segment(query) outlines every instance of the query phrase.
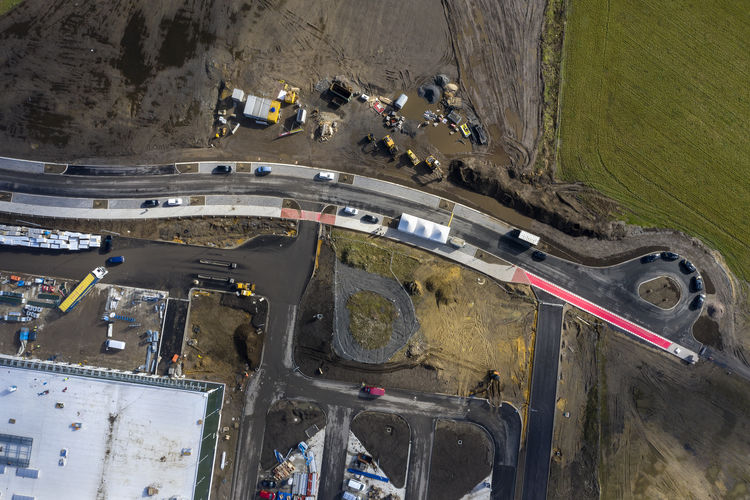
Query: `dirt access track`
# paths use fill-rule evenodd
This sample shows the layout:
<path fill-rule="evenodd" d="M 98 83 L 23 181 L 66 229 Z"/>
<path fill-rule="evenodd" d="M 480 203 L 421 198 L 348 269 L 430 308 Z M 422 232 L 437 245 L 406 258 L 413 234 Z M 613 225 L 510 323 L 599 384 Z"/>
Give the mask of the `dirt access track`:
<path fill-rule="evenodd" d="M 0 133 L 3 155 L 61 161 L 131 155 L 139 163 L 204 155 L 221 156 L 220 148 L 200 150 L 208 146 L 220 81 L 232 81 L 248 92 L 268 93 L 281 78 L 301 88 L 303 101 L 312 96 L 315 83 L 340 75 L 347 77 L 361 90 L 389 95 L 417 87 L 439 72 L 458 79 L 469 105 L 475 106 L 493 142 L 509 149 L 510 155 L 525 165 L 535 144 L 540 120 L 539 104 L 541 92 L 538 47 L 544 0 L 497 2 L 474 0 L 459 6 L 434 0 L 384 1 L 367 10 L 338 2 L 277 1 L 233 2 L 226 0 L 199 2 L 124 0 L 115 5 L 88 0 L 73 3 L 26 0 L 0 19 Z M 318 163 L 351 160 L 352 142 L 341 148 L 309 146 L 284 152 L 284 141 L 275 142 L 249 132 L 233 144 L 231 154 L 278 157 L 279 153 Z M 508 158 L 502 150 L 495 147 L 498 157 Z"/>

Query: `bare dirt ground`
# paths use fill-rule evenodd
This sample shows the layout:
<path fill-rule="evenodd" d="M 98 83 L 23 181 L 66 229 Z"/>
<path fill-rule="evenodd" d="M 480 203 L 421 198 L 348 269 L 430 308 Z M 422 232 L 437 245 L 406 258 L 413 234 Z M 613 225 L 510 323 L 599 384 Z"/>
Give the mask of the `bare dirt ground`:
<path fill-rule="evenodd" d="M 298 443 L 309 439 L 305 431 L 314 425 L 323 430 L 326 423 L 325 413 L 315 403 L 286 400 L 282 400 L 275 403 L 268 411 L 261 455 L 261 466 L 264 470 L 269 469 L 277 462 L 273 452 L 274 449 L 278 450 L 282 455 L 286 455 L 290 448 L 296 448 Z"/>
<path fill-rule="evenodd" d="M 191 298 L 188 326 L 185 336 L 186 344 L 190 338 L 196 340 L 193 346 L 185 345 L 181 361 L 183 374 L 188 378 L 226 383 L 225 403 L 222 409 L 222 419 L 217 454 L 227 453 L 227 465 L 223 471 L 217 468 L 211 494 L 223 498 L 230 494 L 231 480 L 244 399 L 244 390 L 253 368 L 259 366 L 265 335 L 257 334 L 252 326 L 252 311 L 256 310 L 249 298 L 239 298 L 232 294 L 198 291 Z"/>
<path fill-rule="evenodd" d="M 241 245 L 256 236 L 265 235 L 294 235 L 296 231 L 296 221 L 250 217 L 204 217 L 171 219 L 116 220 L 61 219 L 57 218 L 22 216 L 16 214 L 0 213 L 0 223 L 15 225 L 39 224 L 41 227 L 101 234 L 116 234 L 133 238 L 145 239 L 224 248 L 231 248 Z"/>
<path fill-rule="evenodd" d="M 393 484 L 398 488 L 402 488 L 405 484 L 410 442 L 410 428 L 403 418 L 395 414 L 389 414 L 377 412 L 364 412 L 357 415 L 352 421 L 350 429 L 368 451 Z"/>
<path fill-rule="evenodd" d="M 712 364 L 702 362 L 690 367 L 639 344 L 603 326 L 597 326 L 593 319 L 575 311 L 566 315 L 561 353 L 563 377 L 558 386 L 558 414 L 555 420 L 553 448 L 561 453 L 552 459 L 550 491 L 553 498 L 598 498 L 600 493 L 602 498 L 747 498 L 750 493 L 750 472 L 747 467 L 747 457 L 750 452 L 748 412 L 750 405 L 748 382 L 729 374 Z M 602 457 L 597 471 L 597 457 Z"/>
<path fill-rule="evenodd" d="M 665 277 L 660 277 L 640 284 L 638 292 L 641 298 L 663 309 L 669 309 L 675 306 L 679 301 L 681 296 L 679 286 L 671 278 Z"/>
<path fill-rule="evenodd" d="M 295 359 L 305 373 L 315 377 L 321 368 L 325 377 L 427 391 L 467 396 L 475 392 L 484 396 L 488 372 L 497 369 L 501 376 L 500 391 L 492 394 L 494 398 L 522 405 L 528 398 L 529 373 L 535 305 L 527 287 L 501 286 L 483 276 L 409 247 L 348 232 L 334 231 L 336 251 L 347 250 L 347 261 L 368 267 L 369 272 L 390 273 L 388 263 L 393 262 L 394 272 L 407 287 L 422 292 L 412 294 L 421 328 L 404 347 L 384 365 L 367 365 L 341 360 L 331 348 L 331 324 L 333 312 L 332 267 L 335 256 L 330 245 L 323 245 L 319 260 L 319 267 L 303 298 L 295 346 Z M 313 319 L 318 312 L 324 315 L 322 320 Z"/>
<path fill-rule="evenodd" d="M 146 347 L 140 343 L 146 330 L 161 330 L 161 321 L 154 309 L 154 302 L 144 302 L 139 299 L 140 293 L 135 289 L 97 284 L 73 310 L 63 313 L 55 307 L 43 309 L 39 318 L 26 323 L 0 322 L 0 353 L 11 355 L 17 355 L 21 346 L 18 333 L 22 327 L 32 329 L 37 328 L 37 340 L 28 343 L 21 355 L 33 359 L 49 360 L 118 369 L 129 371 L 138 369 L 146 361 Z M 133 318 L 137 328 L 130 328 L 128 322 L 118 320 L 113 322 L 113 339 L 125 341 L 126 347 L 121 351 L 106 350 L 105 344 L 107 339 L 107 323 L 102 320 L 111 292 L 122 297 L 115 312 L 120 315 Z M 34 302 L 39 296 L 39 288 L 20 288 L 11 284 L 0 285 L 1 290 L 17 292 L 23 291 L 28 301 Z M 55 290 L 63 286 L 69 293 L 77 282 L 56 280 Z M 20 311 L 21 307 L 0 303 L 0 316 L 12 311 Z M 2 273 L 2 278 L 7 278 L 10 273 Z M 62 297 L 59 291 L 55 294 Z M 19 276 L 28 279 L 26 275 Z"/>
<path fill-rule="evenodd" d="M 470 423 L 445 420 L 437 420 L 434 437 L 428 490 L 431 498 L 449 500 L 459 499 L 477 485 L 491 473 L 494 458 L 493 445 L 489 436 L 485 430 L 478 426 Z"/>

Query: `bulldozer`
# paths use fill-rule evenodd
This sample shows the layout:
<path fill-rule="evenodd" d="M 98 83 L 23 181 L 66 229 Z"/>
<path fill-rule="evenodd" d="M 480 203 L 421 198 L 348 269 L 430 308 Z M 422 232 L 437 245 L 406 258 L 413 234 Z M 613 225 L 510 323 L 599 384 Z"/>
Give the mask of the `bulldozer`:
<path fill-rule="evenodd" d="M 420 162 L 420 160 L 413 151 L 409 149 L 409 150 L 406 151 L 406 154 L 413 166 L 417 166 Z"/>
<path fill-rule="evenodd" d="M 384 144 L 389 151 L 392 157 L 394 158 L 398 155 L 399 149 L 397 145 L 394 142 L 390 135 L 386 135 L 382 140 Z"/>

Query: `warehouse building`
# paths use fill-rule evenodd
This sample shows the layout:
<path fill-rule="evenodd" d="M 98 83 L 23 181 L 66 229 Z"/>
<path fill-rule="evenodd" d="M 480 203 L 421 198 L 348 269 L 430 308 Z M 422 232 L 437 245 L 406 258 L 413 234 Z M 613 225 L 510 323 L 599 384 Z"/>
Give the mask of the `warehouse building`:
<path fill-rule="evenodd" d="M 0 498 L 28 500 L 55 498 L 140 498 L 152 494 L 154 498 L 209 499 L 224 385 L 184 380 L 173 380 L 57 363 L 25 360 L 0 355 Z"/>

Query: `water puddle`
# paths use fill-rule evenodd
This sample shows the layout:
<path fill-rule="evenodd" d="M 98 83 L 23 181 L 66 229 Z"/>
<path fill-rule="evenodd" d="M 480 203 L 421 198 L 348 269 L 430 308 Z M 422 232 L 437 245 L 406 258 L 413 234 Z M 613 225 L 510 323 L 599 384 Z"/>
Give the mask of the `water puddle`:
<path fill-rule="evenodd" d="M 465 138 L 458 132 L 450 133 L 450 129 L 447 123 L 439 123 L 434 127 L 434 123 L 431 119 L 429 124 L 419 129 L 425 133 L 429 142 L 441 153 L 445 155 L 467 153 L 472 151 L 472 144 L 469 138 Z M 431 111 L 437 115 L 444 114 L 444 110 L 439 103 L 431 104 L 424 99 L 418 96 L 417 91 L 415 90 L 407 93 L 408 101 L 400 113 L 408 119 L 413 121 L 419 124 L 425 122 L 424 111 Z"/>

